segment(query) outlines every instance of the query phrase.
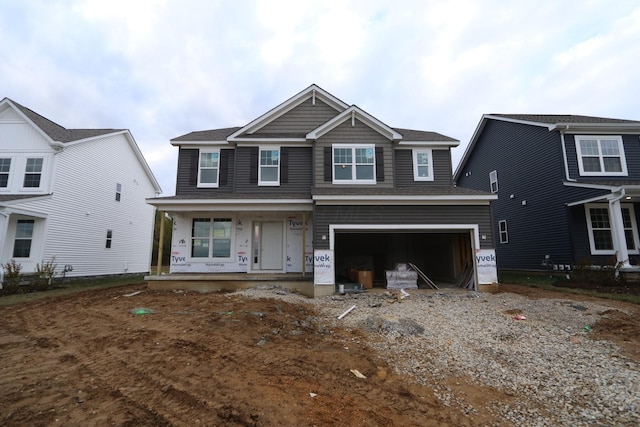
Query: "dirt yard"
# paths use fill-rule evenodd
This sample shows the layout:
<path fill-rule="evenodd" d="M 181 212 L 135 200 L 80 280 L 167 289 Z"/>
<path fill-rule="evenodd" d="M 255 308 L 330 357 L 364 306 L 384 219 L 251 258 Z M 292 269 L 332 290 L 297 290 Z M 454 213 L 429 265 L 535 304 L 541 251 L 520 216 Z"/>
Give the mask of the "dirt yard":
<path fill-rule="evenodd" d="M 339 326 L 328 326 L 311 305 L 294 305 L 278 299 L 252 299 L 233 294 L 203 294 L 149 291 L 144 284 L 44 299 L 0 309 L 0 424 L 7 426 L 95 425 L 140 426 L 331 426 L 472 426 L 505 425 L 499 418 L 481 409 L 470 416 L 461 407 L 444 405 L 431 390 L 393 372 L 392 362 L 381 358 L 366 345 L 370 338 L 363 332 L 342 330 Z M 593 338 L 610 340 L 622 346 L 634 360 L 640 360 L 640 327 L 635 316 L 608 317 L 607 323 L 594 325 Z M 461 396 L 479 409 L 492 390 L 465 383 L 463 378 L 454 378 Z M 570 298 L 575 296 L 502 284 L 503 291 L 520 293 L 531 298 Z M 627 311 L 640 315 L 639 306 L 611 303 L 624 305 Z M 494 394 L 492 398 L 510 398 Z"/>

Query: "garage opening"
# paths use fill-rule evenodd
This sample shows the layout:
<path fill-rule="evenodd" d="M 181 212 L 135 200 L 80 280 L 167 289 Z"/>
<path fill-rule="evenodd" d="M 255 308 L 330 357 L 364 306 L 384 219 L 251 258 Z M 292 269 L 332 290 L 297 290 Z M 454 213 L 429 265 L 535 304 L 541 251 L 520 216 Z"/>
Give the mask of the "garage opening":
<path fill-rule="evenodd" d="M 392 230 L 386 231 L 374 230 L 335 230 L 334 254 L 335 260 L 336 283 L 349 283 L 358 281 L 354 276 L 354 271 L 371 272 L 373 288 L 387 288 L 386 272 L 395 269 L 398 264 L 413 264 L 440 288 L 462 288 L 475 289 L 473 266 L 474 262 L 470 232 L 457 230 L 449 232 L 438 230 L 427 231 L 423 230 L 409 231 Z M 429 288 L 428 283 L 419 277 L 417 285 L 421 288 Z"/>

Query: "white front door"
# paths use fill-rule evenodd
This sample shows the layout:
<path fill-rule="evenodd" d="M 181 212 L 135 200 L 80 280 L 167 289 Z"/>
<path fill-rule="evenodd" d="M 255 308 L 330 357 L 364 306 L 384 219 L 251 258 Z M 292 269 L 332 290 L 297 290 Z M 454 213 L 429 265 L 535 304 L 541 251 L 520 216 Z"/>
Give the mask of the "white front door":
<path fill-rule="evenodd" d="M 254 252 L 254 269 L 263 270 L 275 270 L 279 271 L 283 270 L 283 222 L 256 222 L 254 225 L 254 234 L 253 238 Z"/>

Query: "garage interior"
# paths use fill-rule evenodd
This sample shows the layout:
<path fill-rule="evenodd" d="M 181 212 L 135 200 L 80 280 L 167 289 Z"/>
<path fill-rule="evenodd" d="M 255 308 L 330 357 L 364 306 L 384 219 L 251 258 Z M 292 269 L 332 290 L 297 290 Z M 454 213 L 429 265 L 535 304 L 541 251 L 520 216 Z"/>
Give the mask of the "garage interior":
<path fill-rule="evenodd" d="M 408 230 L 336 230 L 334 248 L 336 283 L 356 283 L 352 271 L 370 271 L 373 277 L 373 288 L 387 288 L 386 271 L 395 270 L 397 265 L 412 263 L 440 288 L 467 288 L 471 282 L 470 289 L 473 289 L 473 256 L 470 232 L 457 230 L 448 232 L 442 230 L 432 231 L 418 230 L 414 231 Z M 430 288 L 424 280 L 418 278 L 418 288 Z"/>

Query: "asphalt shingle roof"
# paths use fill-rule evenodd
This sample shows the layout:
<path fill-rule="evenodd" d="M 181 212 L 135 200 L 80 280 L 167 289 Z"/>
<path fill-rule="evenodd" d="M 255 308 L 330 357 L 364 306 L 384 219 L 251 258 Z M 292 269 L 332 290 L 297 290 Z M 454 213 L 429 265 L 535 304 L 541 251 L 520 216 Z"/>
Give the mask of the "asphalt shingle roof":
<path fill-rule="evenodd" d="M 518 120 L 551 124 L 563 123 L 584 124 L 605 124 L 603 123 L 618 124 L 625 123 L 640 124 L 640 121 L 632 120 L 599 117 L 578 115 L 530 114 L 490 114 L 490 116 L 500 117 Z"/>

